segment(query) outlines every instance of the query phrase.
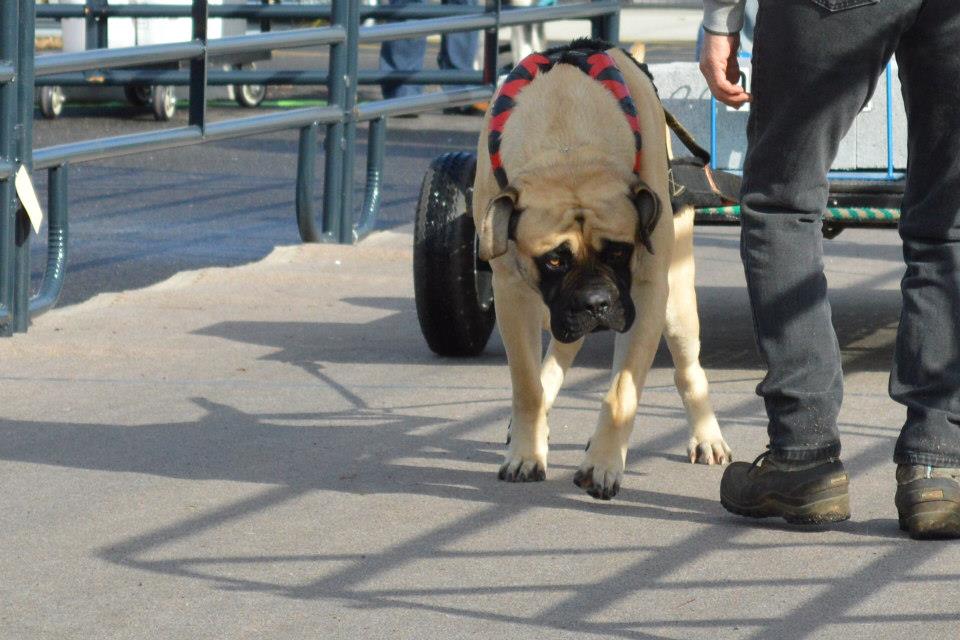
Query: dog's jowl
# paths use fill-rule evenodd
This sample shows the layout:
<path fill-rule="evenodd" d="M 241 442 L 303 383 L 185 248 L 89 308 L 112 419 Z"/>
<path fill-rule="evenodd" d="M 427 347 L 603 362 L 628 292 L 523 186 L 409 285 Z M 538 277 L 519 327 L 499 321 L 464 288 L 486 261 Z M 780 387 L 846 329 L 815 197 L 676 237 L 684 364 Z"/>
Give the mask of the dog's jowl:
<path fill-rule="evenodd" d="M 473 208 L 481 258 L 491 262 L 498 325 L 506 348 L 513 390 L 508 451 L 498 477 L 508 481 L 532 481 L 546 478 L 548 415 L 567 370 L 589 332 L 608 329 L 616 332 L 613 379 L 600 407 L 597 425 L 573 481 L 594 497 L 608 500 L 620 490 L 628 445 L 643 385 L 661 337 L 665 335 L 676 369 L 675 380 L 687 412 L 690 429 L 688 452 L 691 462 L 724 463 L 731 457 L 710 404 L 706 377 L 699 363 L 699 320 L 697 316 L 692 245 L 693 210 L 672 211 L 669 198 L 668 145 L 663 111 L 650 78 L 625 52 L 594 41 L 578 41 L 567 47 L 529 56 L 507 77 L 486 117 L 479 142 Z M 546 357 L 542 355 L 541 332 L 546 328 L 552 335 Z"/>

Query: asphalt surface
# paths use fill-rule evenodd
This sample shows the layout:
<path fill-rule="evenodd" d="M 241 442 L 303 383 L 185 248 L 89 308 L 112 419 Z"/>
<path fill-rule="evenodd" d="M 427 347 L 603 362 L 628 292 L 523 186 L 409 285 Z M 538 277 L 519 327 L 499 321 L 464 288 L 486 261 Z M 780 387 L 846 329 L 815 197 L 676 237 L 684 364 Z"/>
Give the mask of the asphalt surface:
<path fill-rule="evenodd" d="M 424 168 L 438 152 L 472 147 L 478 120 L 460 116 L 430 115 L 391 123 L 383 229 L 356 247 L 298 244 L 293 216 L 294 134 L 267 136 L 73 167 L 71 175 L 71 255 L 63 306 L 38 318 L 28 333 L 0 343 L 0 638 L 666 638 L 955 637 L 960 614 L 960 555 L 954 542 L 912 543 L 897 529 L 891 456 L 903 410 L 886 396 L 886 379 L 899 309 L 900 249 L 895 232 L 851 230 L 826 243 L 826 266 L 846 373 L 846 401 L 840 418 L 845 462 L 852 479 L 852 521 L 825 528 L 805 529 L 732 517 L 717 503 L 720 469 L 684 463 L 685 422 L 666 353 L 660 353 L 647 381 L 621 494 L 609 504 L 591 500 L 571 484 L 608 381 L 611 336 L 591 336 L 551 414 L 551 459 L 547 482 L 512 486 L 495 480 L 509 413 L 510 384 L 502 345 L 495 333 L 482 357 L 468 360 L 437 359 L 419 334 L 413 297 L 410 218 Z M 701 227 L 696 242 L 704 362 L 720 423 L 737 459 L 751 459 L 765 443 L 763 407 L 753 392 L 763 373 L 754 348 L 735 227 Z M 86 109 L 35 127 L 39 145 L 154 127 L 148 115 Z"/>

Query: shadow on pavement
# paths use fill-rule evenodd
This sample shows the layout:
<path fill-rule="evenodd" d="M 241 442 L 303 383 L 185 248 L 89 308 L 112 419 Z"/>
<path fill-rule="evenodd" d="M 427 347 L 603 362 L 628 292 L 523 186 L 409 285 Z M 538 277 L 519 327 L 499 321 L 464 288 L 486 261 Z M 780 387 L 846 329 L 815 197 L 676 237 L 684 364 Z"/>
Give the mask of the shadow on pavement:
<path fill-rule="evenodd" d="M 96 550 L 100 558 L 129 568 L 200 581 L 227 591 L 264 592 L 287 598 L 344 601 L 355 607 L 440 612 L 463 620 L 509 622 L 550 630 L 569 630 L 620 638 L 655 638 L 658 628 L 757 628 L 754 637 L 803 638 L 829 624 L 951 620 L 953 615 L 932 613 L 859 615 L 849 613 L 886 586 L 916 580 L 950 580 L 957 576 L 916 577 L 911 571 L 944 547 L 904 543 L 892 519 L 837 524 L 832 531 L 851 536 L 822 540 L 815 529 L 802 531 L 782 524 L 760 524 L 760 528 L 792 532 L 775 542 L 757 542 L 754 524 L 725 514 L 716 501 L 671 493 L 625 489 L 616 502 L 600 504 L 583 497 L 569 483 L 573 468 L 553 468 L 548 482 L 519 485 L 500 483 L 494 478 L 501 444 L 468 438 L 469 434 L 490 421 L 506 418 L 500 405 L 465 421 L 422 416 L 429 404 L 327 412 L 250 414 L 203 398 L 192 399 L 205 413 L 198 421 L 130 427 L 98 424 L 59 424 L 9 421 L 0 424 L 0 457 L 6 460 L 198 480 L 214 479 L 270 485 L 253 495 Z M 305 553 L 228 556 L 185 555 L 169 545 L 241 519 L 252 517 L 318 490 L 343 494 L 398 494 L 438 497 L 482 505 L 448 523 L 386 546 L 381 552 L 326 555 L 316 540 L 304 540 Z M 535 547 L 472 551 L 459 543 L 535 510 L 556 509 L 586 513 L 590 518 L 626 518 L 641 523 L 686 523 L 667 540 L 616 548 L 596 545 L 586 530 L 582 548 L 540 550 Z M 589 574 L 555 583 L 519 578 L 517 582 L 483 587 L 451 586 L 380 587 L 376 579 L 414 563 L 447 558 L 503 563 L 515 558 L 549 554 L 549 560 L 624 552 L 636 558 L 604 576 Z M 635 622 L 603 622 L 603 611 L 613 603 L 643 592 L 652 596 L 664 589 L 700 594 L 718 589 L 771 589 L 791 586 L 820 587 L 815 597 L 799 603 L 784 617 L 690 619 L 648 611 Z M 870 549 L 873 557 L 850 571 L 785 579 L 761 575 L 737 581 L 726 579 L 721 565 L 692 580 L 676 580 L 678 570 L 705 562 L 715 553 L 763 554 L 765 558 L 822 546 L 822 554 L 853 546 Z M 282 562 L 314 563 L 318 577 L 305 583 L 238 577 L 237 568 L 275 565 Z M 484 611 L 483 597 L 549 596 L 536 614 Z M 850 458 L 851 467 L 861 469 L 885 462 L 889 438 Z M 463 461 L 481 462 L 483 471 L 464 470 Z M 657 451 L 667 440 L 655 440 L 644 445 Z M 426 467 L 409 463 L 410 459 L 427 460 Z M 459 604 L 449 596 L 468 597 Z"/>
<path fill-rule="evenodd" d="M 312 372 L 316 361 L 361 363 L 488 364 L 505 363 L 503 346 L 495 329 L 487 348 L 479 358 L 450 359 L 437 357 L 430 352 L 420 333 L 413 299 L 400 297 L 382 298 L 346 298 L 342 301 L 360 307 L 378 309 L 391 313 L 373 321 L 358 323 L 316 323 L 227 321 L 207 327 L 196 333 L 248 344 L 272 347 L 277 350 L 264 358 L 294 364 Z M 900 306 L 899 291 L 847 289 L 831 292 L 835 325 L 843 354 L 845 372 L 889 370 Z M 754 342 L 752 323 L 745 291 L 739 287 L 702 287 L 697 290 L 701 312 L 702 362 L 706 369 L 757 370 L 761 365 Z M 591 334 L 573 367 L 608 370 L 612 361 L 613 333 Z M 662 344 L 654 366 L 672 367 L 669 352 Z M 411 344 L 422 346 L 411 359 Z"/>

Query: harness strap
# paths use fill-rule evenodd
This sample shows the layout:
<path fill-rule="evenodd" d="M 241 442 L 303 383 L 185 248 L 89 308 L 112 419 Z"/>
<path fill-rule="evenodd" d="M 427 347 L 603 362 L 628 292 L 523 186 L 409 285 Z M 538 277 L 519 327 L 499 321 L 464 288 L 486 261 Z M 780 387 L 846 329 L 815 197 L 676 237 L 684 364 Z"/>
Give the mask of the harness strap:
<path fill-rule="evenodd" d="M 509 184 L 500 153 L 500 148 L 504 128 L 515 107 L 517 95 L 540 74 L 548 72 L 557 64 L 570 64 L 602 84 L 616 99 L 632 130 L 636 149 L 633 168 L 635 175 L 640 172 L 642 142 L 636 106 L 630 94 L 622 74 L 611 56 L 605 52 L 591 51 L 564 50 L 551 55 L 535 53 L 524 58 L 505 78 L 492 107 L 488 133 L 488 149 L 494 176 L 502 190 Z"/>

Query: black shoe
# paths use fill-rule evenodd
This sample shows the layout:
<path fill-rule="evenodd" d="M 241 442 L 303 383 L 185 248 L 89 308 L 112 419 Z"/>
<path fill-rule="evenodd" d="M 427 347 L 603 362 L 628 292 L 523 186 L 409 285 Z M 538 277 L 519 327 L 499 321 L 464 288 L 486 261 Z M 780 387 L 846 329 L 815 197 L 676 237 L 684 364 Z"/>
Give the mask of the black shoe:
<path fill-rule="evenodd" d="M 960 468 L 949 468 L 902 464 L 897 467 L 896 478 L 898 484 L 895 499 L 901 529 L 908 532 L 913 539 L 960 538 Z"/>
<path fill-rule="evenodd" d="M 776 460 L 769 449 L 752 463 L 736 462 L 729 465 L 723 473 L 721 484 L 721 504 L 726 510 L 739 515 L 756 518 L 781 517 L 791 524 L 819 524 L 843 521 L 850 517 L 848 488 L 848 477 L 840 460 L 835 458 L 809 462 L 787 462 Z"/>

